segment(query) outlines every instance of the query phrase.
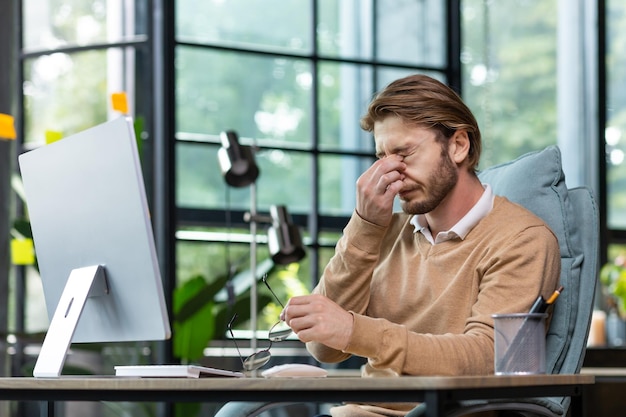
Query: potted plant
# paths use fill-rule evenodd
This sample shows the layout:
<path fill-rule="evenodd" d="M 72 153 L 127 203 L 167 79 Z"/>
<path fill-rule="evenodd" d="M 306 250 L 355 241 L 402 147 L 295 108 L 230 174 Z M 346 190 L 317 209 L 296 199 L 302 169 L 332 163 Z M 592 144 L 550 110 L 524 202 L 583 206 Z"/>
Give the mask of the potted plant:
<path fill-rule="evenodd" d="M 620 255 L 615 257 L 613 261 L 606 264 L 600 269 L 600 280 L 602 292 L 608 313 L 607 315 L 606 330 L 607 343 L 609 346 L 616 347 L 626 346 L 626 256 Z"/>

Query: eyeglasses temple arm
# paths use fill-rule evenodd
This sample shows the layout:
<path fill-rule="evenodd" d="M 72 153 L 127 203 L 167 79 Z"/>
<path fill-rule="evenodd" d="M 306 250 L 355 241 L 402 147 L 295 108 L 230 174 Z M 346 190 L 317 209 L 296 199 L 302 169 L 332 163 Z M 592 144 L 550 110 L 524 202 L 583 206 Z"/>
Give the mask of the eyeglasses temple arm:
<path fill-rule="evenodd" d="M 263 282 L 274 297 L 276 301 L 280 304 L 283 309 L 285 308 L 285 307 L 278 297 L 274 292 L 267 281 L 267 274 L 265 274 L 262 278 L 262 282 Z"/>
<path fill-rule="evenodd" d="M 242 367 L 245 367 L 244 359 L 238 346 L 236 339 L 232 330 L 232 327 L 233 323 L 237 317 L 237 313 L 236 315 L 235 313 L 227 325 L 227 328 L 230 334 L 234 344 L 238 353 L 238 355 L 242 364 Z"/>

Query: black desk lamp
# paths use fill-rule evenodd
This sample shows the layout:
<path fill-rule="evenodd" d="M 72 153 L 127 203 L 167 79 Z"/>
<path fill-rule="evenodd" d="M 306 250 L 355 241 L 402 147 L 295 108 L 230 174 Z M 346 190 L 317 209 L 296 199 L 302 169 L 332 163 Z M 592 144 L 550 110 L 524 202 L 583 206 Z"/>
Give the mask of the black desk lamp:
<path fill-rule="evenodd" d="M 251 147 L 239 144 L 237 132 L 231 131 L 225 131 L 220 134 L 222 146 L 218 151 L 218 158 L 221 170 L 227 184 L 233 187 L 244 187 L 254 183 L 259 175 L 259 170 L 255 162 L 254 155 Z"/>
<path fill-rule="evenodd" d="M 275 264 L 289 264 L 300 260 L 304 258 L 305 254 L 299 230 L 297 226 L 293 224 L 292 219 L 285 206 L 279 205 L 270 206 L 270 211 L 272 224 L 268 230 L 268 244 L 270 253 Z"/>
<path fill-rule="evenodd" d="M 250 186 L 250 212 L 245 214 L 245 220 L 250 223 L 250 266 L 252 277 L 250 303 L 250 318 L 252 335 L 251 340 L 251 349 L 256 351 L 257 339 L 256 335 L 257 317 L 257 261 L 256 256 L 257 236 L 257 222 L 273 223 L 268 232 L 268 244 L 273 261 L 278 264 L 288 264 L 302 259 L 305 255 L 298 227 L 292 224 L 291 217 L 284 206 L 271 206 L 271 218 L 257 216 L 256 181 L 260 173 L 255 161 L 253 148 L 249 146 L 243 146 L 239 144 L 237 132 L 232 131 L 225 131 L 220 134 L 222 146 L 218 151 L 218 158 L 222 174 L 227 184 L 233 187 L 241 187 Z"/>

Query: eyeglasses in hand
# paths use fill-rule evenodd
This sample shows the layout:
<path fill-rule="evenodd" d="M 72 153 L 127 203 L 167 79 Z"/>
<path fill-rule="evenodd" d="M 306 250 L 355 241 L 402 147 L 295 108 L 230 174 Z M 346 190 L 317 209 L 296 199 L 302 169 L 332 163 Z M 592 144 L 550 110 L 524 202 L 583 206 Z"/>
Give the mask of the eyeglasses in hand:
<path fill-rule="evenodd" d="M 270 328 L 269 332 L 268 332 L 269 346 L 252 354 L 244 359 L 238 346 L 232 330 L 232 326 L 237 317 L 236 312 L 231 319 L 227 326 L 229 332 L 232 338 L 242 362 L 243 370 L 246 371 L 253 371 L 258 369 L 268 363 L 271 357 L 270 350 L 272 343 L 284 341 L 289 336 L 292 334 L 292 330 L 284 321 L 280 320 Z M 262 279 L 262 280 L 279 304 L 284 308 L 284 306 L 269 285 L 267 281 L 267 274 Z"/>

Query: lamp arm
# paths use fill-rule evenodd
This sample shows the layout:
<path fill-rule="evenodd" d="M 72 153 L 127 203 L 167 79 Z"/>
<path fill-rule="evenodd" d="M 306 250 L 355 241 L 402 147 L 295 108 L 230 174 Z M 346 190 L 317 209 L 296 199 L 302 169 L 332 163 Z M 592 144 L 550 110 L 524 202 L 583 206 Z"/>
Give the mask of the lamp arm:
<path fill-rule="evenodd" d="M 266 216 L 258 214 L 252 214 L 251 212 L 248 212 L 244 213 L 244 221 L 250 223 L 254 221 L 258 224 L 259 223 L 265 223 L 270 224 L 272 223 L 272 219 L 270 216 Z"/>

